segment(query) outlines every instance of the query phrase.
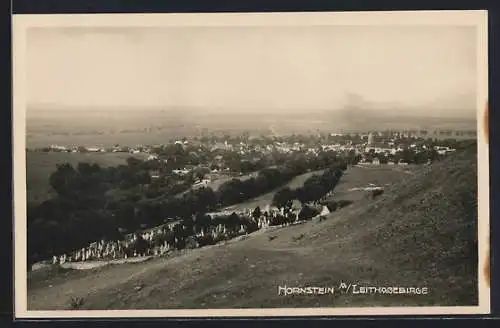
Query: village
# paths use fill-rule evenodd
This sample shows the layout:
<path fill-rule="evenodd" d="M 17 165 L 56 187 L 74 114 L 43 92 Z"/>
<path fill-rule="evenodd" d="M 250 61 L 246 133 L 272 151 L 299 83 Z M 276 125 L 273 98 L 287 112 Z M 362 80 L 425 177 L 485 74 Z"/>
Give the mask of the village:
<path fill-rule="evenodd" d="M 266 136 L 256 137 L 249 137 L 244 134 L 233 138 L 204 138 L 196 137 L 189 139 L 173 140 L 166 144 L 126 146 L 115 145 L 111 147 L 75 145 L 51 145 L 47 147 L 26 150 L 30 151 L 80 153 L 128 153 L 134 155 L 143 155 L 146 160 L 162 160 L 162 152 L 166 147 L 173 146 L 179 147 L 196 157 L 209 157 L 208 162 L 197 165 L 210 167 L 223 162 L 225 153 L 231 152 L 243 156 L 243 160 L 255 161 L 260 156 L 264 156 L 274 153 L 286 154 L 295 153 L 305 153 L 313 155 L 321 151 L 352 152 L 362 156 L 361 162 L 375 164 L 379 162 L 391 164 L 406 164 L 401 159 L 394 161 L 394 157 L 398 154 L 409 151 L 415 154 L 435 150 L 440 156 L 455 151 L 453 145 L 457 140 L 450 137 L 448 132 L 439 134 L 444 138 L 425 138 L 424 131 L 410 131 L 400 132 L 384 131 L 382 132 L 354 133 L 335 133 L 306 136 L 270 137 Z M 173 172 L 183 175 L 188 174 L 190 167 L 178 167 Z M 455 136 L 470 135 L 475 132 L 464 132 L 456 131 Z M 211 170 L 217 172 L 222 169 Z"/>

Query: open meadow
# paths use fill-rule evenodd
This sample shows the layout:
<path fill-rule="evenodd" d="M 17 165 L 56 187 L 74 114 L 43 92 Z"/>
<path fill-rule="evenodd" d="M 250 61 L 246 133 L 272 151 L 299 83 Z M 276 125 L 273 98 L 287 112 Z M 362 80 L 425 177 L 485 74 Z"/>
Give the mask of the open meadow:
<path fill-rule="evenodd" d="M 408 179 L 414 174 L 414 171 L 418 169 L 418 166 L 402 166 L 382 164 L 383 165 L 358 165 L 350 168 L 345 176 L 339 182 L 329 199 L 340 200 L 357 201 L 365 198 L 372 193 L 370 191 L 358 190 L 360 189 L 372 186 L 386 188 L 397 182 Z"/>
<path fill-rule="evenodd" d="M 328 199 L 356 201 L 365 198 L 371 192 L 363 191 L 353 190 L 351 189 L 368 187 L 371 184 L 381 187 L 386 187 L 396 182 L 409 177 L 416 168 L 412 166 L 408 166 L 404 167 L 391 165 L 375 165 L 373 166 L 355 166 L 350 168 L 342 178 L 332 194 Z M 313 175 L 321 175 L 325 170 L 319 170 L 310 172 L 297 176 L 288 183 L 270 192 L 245 202 L 228 207 L 227 210 L 240 210 L 248 208 L 252 209 L 258 206 L 262 208 L 271 203 L 276 192 L 284 187 L 288 187 L 292 189 L 296 189 L 303 186 L 304 182 Z"/>

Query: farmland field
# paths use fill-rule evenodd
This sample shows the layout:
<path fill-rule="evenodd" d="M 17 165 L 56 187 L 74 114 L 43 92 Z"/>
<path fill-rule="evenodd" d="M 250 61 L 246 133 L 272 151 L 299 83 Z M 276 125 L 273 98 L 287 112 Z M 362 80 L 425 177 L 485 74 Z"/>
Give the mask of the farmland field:
<path fill-rule="evenodd" d="M 26 140 L 28 147 L 43 147 L 53 144 L 76 144 L 86 146 L 111 146 L 115 144 L 134 146 L 138 144 L 160 144 L 172 139 L 202 134 L 205 131 L 239 134 L 243 129 L 256 135 L 274 133 L 272 134 L 308 133 L 319 130 L 324 131 L 367 131 L 375 129 L 419 129 L 425 126 L 428 130 L 439 129 L 450 129 L 460 131 L 476 130 L 476 119 L 450 119 L 446 120 L 426 117 L 402 118 L 395 113 L 375 117 L 368 110 L 356 114 L 350 111 L 330 112 L 318 112 L 311 118 L 310 112 L 290 114 L 285 117 L 268 112 L 264 116 L 236 112 L 231 114 L 227 112 L 217 113 L 203 109 L 181 109 L 164 111 L 157 109 L 113 110 L 85 108 L 80 110 L 53 110 L 27 109 Z M 447 136 L 428 134 L 434 138 L 462 138 L 456 135 Z"/>
<path fill-rule="evenodd" d="M 262 120 L 250 115 L 243 120 L 240 114 L 236 117 L 227 117 L 227 115 L 207 115 L 202 112 L 190 111 L 176 111 L 166 112 L 159 110 L 91 110 L 73 111 L 69 110 L 43 111 L 27 111 L 26 132 L 26 143 L 29 148 L 43 147 L 53 144 L 65 145 L 72 144 L 87 146 L 101 146 L 108 147 L 117 144 L 129 146 L 159 144 L 163 144 L 173 139 L 195 135 L 199 136 L 205 129 L 214 132 L 239 132 L 246 130 L 257 132 L 267 132 L 267 127 L 261 128 Z"/>
<path fill-rule="evenodd" d="M 69 163 L 76 166 L 79 162 L 97 163 L 102 166 L 115 166 L 126 163 L 126 158 L 132 156 L 140 158 L 144 158 L 147 154 L 113 153 L 70 153 L 56 152 L 52 153 L 36 152 L 27 152 L 26 155 L 27 192 L 28 202 L 41 202 L 51 197 L 55 193 L 49 183 L 49 177 L 56 169 L 57 164 Z"/>

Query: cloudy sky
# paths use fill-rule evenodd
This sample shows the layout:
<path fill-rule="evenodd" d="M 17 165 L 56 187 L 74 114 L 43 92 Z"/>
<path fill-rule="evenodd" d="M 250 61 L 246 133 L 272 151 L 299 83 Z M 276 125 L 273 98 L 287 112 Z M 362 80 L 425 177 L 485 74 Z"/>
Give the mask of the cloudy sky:
<path fill-rule="evenodd" d="M 355 99 L 370 108 L 394 104 L 403 110 L 475 112 L 476 90 L 476 40 L 474 27 L 436 26 L 291 26 L 285 27 L 233 27 L 96 28 L 30 28 L 27 35 L 27 51 L 28 105 L 33 109 L 44 105 L 89 107 L 130 106 L 196 107 L 256 111 L 293 111 L 341 109 Z"/>

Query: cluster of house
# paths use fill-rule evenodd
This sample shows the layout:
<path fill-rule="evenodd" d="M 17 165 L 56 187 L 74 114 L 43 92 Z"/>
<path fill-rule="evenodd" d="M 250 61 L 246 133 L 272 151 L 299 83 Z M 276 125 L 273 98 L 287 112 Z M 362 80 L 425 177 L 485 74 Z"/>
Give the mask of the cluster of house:
<path fill-rule="evenodd" d="M 404 146 L 397 146 L 398 140 L 404 138 L 417 138 L 417 135 L 409 132 L 397 132 L 392 136 L 383 142 L 374 142 L 375 137 L 379 137 L 383 134 L 381 132 L 377 133 L 369 133 L 364 135 L 360 135 L 362 142 L 354 144 L 352 140 L 347 140 L 342 143 L 324 143 L 318 146 L 312 146 L 297 142 L 291 143 L 276 141 L 270 144 L 264 146 L 258 145 L 248 145 L 242 142 L 235 146 L 227 143 L 220 147 L 228 150 L 232 150 L 244 155 L 253 152 L 257 152 L 263 155 L 274 152 L 285 154 L 295 152 L 305 152 L 312 155 L 317 154 L 321 151 L 337 151 L 344 152 L 353 151 L 357 154 L 361 154 L 372 152 L 377 154 L 384 153 L 393 155 L 404 150 Z M 435 148 L 439 154 L 446 154 L 456 150 L 443 146 L 436 146 Z M 415 152 L 427 150 L 427 146 L 423 145 L 422 147 L 412 144 L 407 148 Z M 219 149 L 219 147 L 214 146 L 212 150 Z M 342 136 L 342 134 L 334 134 L 337 136 Z"/>
<path fill-rule="evenodd" d="M 452 153 L 456 151 L 457 150 L 449 147 L 441 146 L 435 146 L 434 148 L 437 152 L 437 153 L 441 155 L 445 155 L 449 153 Z"/>
<path fill-rule="evenodd" d="M 152 150 L 147 147 L 140 146 L 131 148 L 129 147 L 114 146 L 112 147 L 92 146 L 86 147 L 78 145 L 63 146 L 61 145 L 52 144 L 47 148 L 51 151 L 58 152 L 67 152 L 71 153 L 86 152 L 96 153 L 101 152 L 101 153 L 110 152 L 114 153 L 119 152 L 124 152 L 133 154 L 146 153 L 150 153 Z M 156 156 L 155 154 L 151 156 Z"/>
<path fill-rule="evenodd" d="M 350 136 L 356 136 L 367 137 L 370 133 L 379 137 L 385 137 L 395 139 L 419 138 L 450 137 L 448 138 L 457 137 L 465 137 L 474 138 L 478 135 L 476 130 L 461 130 L 443 129 L 423 130 L 411 129 L 409 130 L 404 130 L 400 131 L 392 130 L 364 133 L 352 132 L 329 134 L 332 136 L 341 136 L 345 135 Z"/>
<path fill-rule="evenodd" d="M 350 151 L 354 150 L 358 153 L 369 152 L 371 148 L 377 153 L 384 152 L 393 154 L 402 150 L 401 147 L 396 147 L 395 144 L 400 138 L 416 138 L 422 136 L 422 131 L 406 131 L 389 133 L 377 132 L 372 132 L 360 135 L 356 132 L 356 136 L 361 137 L 362 142 L 354 145 L 351 139 L 343 140 L 342 144 L 329 144 L 325 143 L 319 146 L 309 146 L 303 143 L 295 142 L 274 141 L 266 145 L 238 142 L 234 144 L 227 141 L 214 143 L 206 149 L 213 152 L 220 150 L 230 151 L 245 155 L 256 152 L 263 155 L 275 152 L 281 153 L 300 152 L 306 152 L 311 154 L 315 154 L 322 150 L 345 151 Z M 148 160 L 153 160 L 158 159 L 158 155 L 154 153 L 154 149 L 163 145 L 127 147 L 123 147 L 118 145 L 108 148 L 96 146 L 91 147 L 75 146 L 66 146 L 52 145 L 49 147 L 52 151 L 73 152 L 127 152 L 132 154 L 143 153 L 149 154 Z M 187 140 L 176 140 L 173 144 L 187 147 L 195 144 Z M 445 153 L 452 151 L 446 147 L 439 147 L 438 152 Z M 350 134 L 335 133 L 329 135 L 342 137 L 346 136 L 350 138 Z M 378 144 L 373 140 L 381 138 L 387 141 Z M 215 163 L 221 161 L 222 155 L 219 155 L 214 158 Z M 469 136 L 470 133 L 460 132 Z M 410 147 L 414 148 L 417 146 L 413 145 Z"/>

